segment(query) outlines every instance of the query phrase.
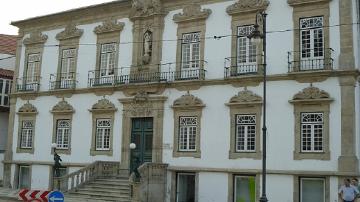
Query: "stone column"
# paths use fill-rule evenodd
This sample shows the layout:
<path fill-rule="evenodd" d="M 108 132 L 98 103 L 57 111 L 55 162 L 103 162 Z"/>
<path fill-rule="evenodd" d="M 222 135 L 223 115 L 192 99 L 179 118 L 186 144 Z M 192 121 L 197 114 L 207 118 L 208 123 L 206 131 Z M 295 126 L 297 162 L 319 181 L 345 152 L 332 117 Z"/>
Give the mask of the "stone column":
<path fill-rule="evenodd" d="M 339 172 L 357 174 L 359 170 L 358 167 L 358 159 L 356 153 L 356 149 L 355 110 L 355 85 L 356 81 L 355 77 L 349 76 L 339 78 L 340 87 L 341 91 L 341 155 L 338 159 L 338 168 Z M 350 70 L 355 69 L 355 65 L 353 45 L 353 30 L 351 25 L 340 26 L 340 44 L 339 69 L 344 70 Z M 352 21 L 352 1 L 346 0 L 340 0 L 339 4 L 340 24 L 350 24 Z"/>

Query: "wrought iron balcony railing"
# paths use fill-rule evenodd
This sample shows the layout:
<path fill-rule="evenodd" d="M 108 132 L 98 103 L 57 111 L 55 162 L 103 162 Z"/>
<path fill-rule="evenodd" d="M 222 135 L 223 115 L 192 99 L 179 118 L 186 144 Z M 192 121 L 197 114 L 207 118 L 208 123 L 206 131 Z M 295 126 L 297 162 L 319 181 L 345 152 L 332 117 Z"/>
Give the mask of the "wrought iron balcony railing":
<path fill-rule="evenodd" d="M 311 57 L 309 56 L 314 55 L 314 50 L 309 50 L 306 52 L 302 51 L 298 51 L 288 52 L 288 71 L 290 72 L 311 71 L 328 70 L 332 70 L 333 68 L 333 60 L 332 55 L 333 49 L 329 48 L 328 49 L 324 49 L 323 51 L 316 50 L 317 55 L 320 55 L 316 57 Z"/>
<path fill-rule="evenodd" d="M 224 65 L 224 77 L 226 78 L 231 77 L 235 77 L 243 75 L 253 74 L 257 74 L 259 70 L 259 66 L 261 66 L 256 62 L 239 62 L 237 57 L 227 57 L 229 58 L 225 58 Z"/>
<path fill-rule="evenodd" d="M 70 73 L 65 73 L 51 74 L 50 77 L 50 83 L 49 88 L 50 90 L 63 89 L 74 89 L 76 86 L 77 81 L 76 78 L 76 73 L 74 72 L 68 72 Z"/>
<path fill-rule="evenodd" d="M 34 76 L 32 77 L 27 77 L 17 78 L 16 81 L 16 92 L 34 92 L 39 91 L 40 83 L 40 79 L 42 78 L 38 76 Z"/>
<path fill-rule="evenodd" d="M 147 71 L 137 71 L 131 72 L 129 67 L 115 68 L 117 69 L 97 70 L 89 71 L 88 76 L 88 87 L 107 86 L 113 86 L 126 84 L 137 83 L 163 82 L 170 82 L 182 80 L 199 80 L 205 78 L 205 70 L 198 68 L 185 68 L 180 71 L 175 71 L 177 63 L 166 63 L 164 64 L 159 64 L 155 67 L 150 67 L 151 70 Z M 181 64 L 180 67 L 184 67 Z M 206 61 L 201 61 L 204 63 Z M 156 69 L 156 71 L 152 70 Z"/>

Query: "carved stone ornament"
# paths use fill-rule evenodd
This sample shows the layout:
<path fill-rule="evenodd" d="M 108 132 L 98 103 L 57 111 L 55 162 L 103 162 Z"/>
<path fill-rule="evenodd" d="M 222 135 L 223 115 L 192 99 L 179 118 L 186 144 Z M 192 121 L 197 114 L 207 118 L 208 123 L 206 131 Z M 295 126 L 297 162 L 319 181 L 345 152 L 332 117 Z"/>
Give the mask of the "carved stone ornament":
<path fill-rule="evenodd" d="M 53 107 L 51 112 L 55 113 L 58 112 L 74 112 L 74 109 L 73 108 L 67 101 L 63 100 L 61 101 Z"/>
<path fill-rule="evenodd" d="M 44 44 L 48 38 L 48 36 L 47 35 L 43 35 L 42 33 L 37 31 L 37 32 L 30 33 L 30 36 L 29 37 L 24 39 L 23 42 L 24 45 L 39 44 Z"/>
<path fill-rule="evenodd" d="M 321 3 L 319 2 L 327 3 L 331 1 L 332 0 L 287 0 L 288 4 L 292 6 L 303 5 L 303 4 L 316 3 Z"/>
<path fill-rule="evenodd" d="M 100 111 L 98 110 L 105 111 L 116 111 L 117 109 L 116 110 L 115 106 L 112 102 L 105 98 L 102 99 L 97 102 L 97 103 L 92 106 L 91 111 Z"/>
<path fill-rule="evenodd" d="M 28 102 L 26 103 L 21 107 L 20 108 L 18 112 L 19 113 L 36 113 L 38 112 L 36 107 Z"/>
<path fill-rule="evenodd" d="M 174 22 L 178 23 L 181 22 L 194 20 L 207 19 L 208 17 L 212 12 L 210 9 L 205 9 L 201 10 L 201 8 L 200 4 L 196 3 L 192 3 L 185 6 L 182 13 L 175 14 L 173 17 Z"/>
<path fill-rule="evenodd" d="M 149 16 L 155 14 L 159 14 L 163 13 L 163 9 L 162 5 L 161 0 L 132 0 L 132 8 L 130 14 L 131 17 L 142 17 Z"/>
<path fill-rule="evenodd" d="M 139 91 L 134 97 L 134 98 L 133 102 L 130 103 L 129 110 L 132 116 L 150 116 L 152 112 L 152 104 L 150 100 L 149 102 L 149 96 L 147 92 L 143 91 Z"/>
<path fill-rule="evenodd" d="M 74 38 L 78 38 L 82 36 L 83 32 L 83 30 L 82 29 L 78 29 L 74 24 L 69 24 L 69 25 L 65 27 L 65 30 L 57 34 L 56 37 L 57 40 L 64 40 Z"/>
<path fill-rule="evenodd" d="M 329 93 L 325 92 L 326 91 L 321 90 L 318 88 L 311 86 L 304 89 L 293 96 L 293 100 L 300 100 L 317 99 L 329 99 L 330 97 Z"/>
<path fill-rule="evenodd" d="M 202 100 L 189 93 L 188 93 L 184 95 L 183 95 L 179 98 L 175 100 L 172 107 L 174 108 L 178 108 L 195 107 L 203 107 L 205 106 Z"/>
<path fill-rule="evenodd" d="M 125 25 L 126 24 L 122 22 L 118 22 L 115 20 L 105 20 L 102 25 L 96 26 L 94 29 L 94 33 L 99 34 L 113 32 L 118 32 L 122 31 Z"/>
<path fill-rule="evenodd" d="M 234 4 L 230 5 L 226 10 L 229 15 L 231 15 L 248 12 L 253 12 L 265 10 L 268 6 L 270 4 L 268 0 L 240 0 Z"/>
<path fill-rule="evenodd" d="M 241 91 L 237 94 L 239 95 L 234 96 L 230 99 L 229 104 L 238 104 L 247 103 L 245 104 L 252 103 L 256 103 L 262 102 L 262 97 L 256 94 L 251 91 L 245 89 L 244 91 Z"/>

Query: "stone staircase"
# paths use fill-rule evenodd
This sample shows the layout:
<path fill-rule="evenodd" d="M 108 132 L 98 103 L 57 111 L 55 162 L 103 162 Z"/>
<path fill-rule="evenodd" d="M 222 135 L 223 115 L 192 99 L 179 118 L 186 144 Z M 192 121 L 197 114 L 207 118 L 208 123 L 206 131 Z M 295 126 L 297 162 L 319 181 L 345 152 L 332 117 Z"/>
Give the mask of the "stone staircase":
<path fill-rule="evenodd" d="M 96 179 L 76 188 L 74 191 L 69 192 L 65 194 L 65 198 L 67 202 L 102 202 L 100 201 L 107 202 L 130 202 L 130 187 L 128 178 L 120 177 L 115 178 L 96 178 Z"/>

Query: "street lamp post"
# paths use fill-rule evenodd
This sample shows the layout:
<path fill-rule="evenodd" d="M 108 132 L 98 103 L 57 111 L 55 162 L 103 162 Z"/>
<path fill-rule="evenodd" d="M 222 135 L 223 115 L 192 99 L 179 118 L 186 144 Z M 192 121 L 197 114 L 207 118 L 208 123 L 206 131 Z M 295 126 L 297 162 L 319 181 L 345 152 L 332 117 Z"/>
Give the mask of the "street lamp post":
<path fill-rule="evenodd" d="M 268 200 L 266 196 L 266 135 L 267 131 L 266 124 L 266 65 L 267 67 L 266 58 L 266 18 L 267 14 L 263 11 L 256 14 L 256 22 L 254 26 L 254 31 L 249 35 L 249 39 L 253 39 L 259 42 L 260 42 L 262 38 L 263 60 L 263 114 L 262 137 L 263 139 L 262 148 L 262 193 L 261 197 L 259 201 L 262 202 L 267 202 Z"/>
<path fill-rule="evenodd" d="M 57 144 L 56 143 L 52 143 L 51 147 L 53 148 L 54 160 L 54 168 L 53 166 L 54 174 L 54 181 L 56 181 L 55 183 L 57 184 L 55 188 L 58 189 L 60 189 L 60 183 L 58 178 L 60 177 L 60 171 L 61 165 L 60 161 L 62 161 L 61 157 L 56 153 Z"/>

